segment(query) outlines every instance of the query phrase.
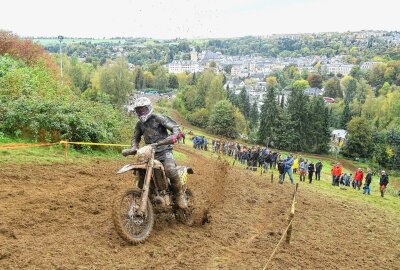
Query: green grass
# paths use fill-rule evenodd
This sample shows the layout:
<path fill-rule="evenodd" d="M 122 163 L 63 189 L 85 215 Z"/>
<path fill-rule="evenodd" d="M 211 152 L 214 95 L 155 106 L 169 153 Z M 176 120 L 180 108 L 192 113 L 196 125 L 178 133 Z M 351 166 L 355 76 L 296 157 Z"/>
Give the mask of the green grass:
<path fill-rule="evenodd" d="M 374 176 L 371 185 L 371 195 L 366 195 L 362 194 L 362 190 L 355 190 L 351 187 L 345 187 L 345 190 L 332 186 L 330 181 L 332 181 L 330 171 L 332 161 L 327 161 L 322 157 L 321 159 L 323 163 L 323 168 L 320 181 L 313 180 L 312 184 L 308 184 L 308 178 L 306 178 L 306 182 L 301 182 L 300 187 L 326 196 L 342 200 L 349 204 L 354 203 L 378 208 L 398 213 L 400 210 L 400 197 L 396 195 L 397 190 L 390 182 L 384 198 L 380 198 L 379 185 L 379 177 Z M 211 149 L 208 150 L 210 151 L 196 150 L 196 153 L 208 158 L 216 160 L 219 155 L 211 153 Z M 271 172 L 274 172 L 274 180 L 277 185 L 278 183 L 278 171 L 274 168 L 261 176 L 261 177 L 265 177 L 266 181 L 270 181 Z M 231 165 L 233 165 L 234 161 L 233 157 L 221 155 L 221 158 L 227 161 Z M 247 166 L 236 161 L 234 167 L 245 170 Z M 304 158 L 311 160 L 315 163 L 319 159 L 313 158 L 308 158 L 307 155 L 303 155 Z M 299 182 L 299 177 L 298 173 L 293 175 L 295 182 Z M 289 185 L 290 182 L 288 176 L 286 176 L 284 185 Z M 189 148 L 193 147 L 191 142 L 183 146 Z M 254 174 L 260 176 L 260 168 Z"/>

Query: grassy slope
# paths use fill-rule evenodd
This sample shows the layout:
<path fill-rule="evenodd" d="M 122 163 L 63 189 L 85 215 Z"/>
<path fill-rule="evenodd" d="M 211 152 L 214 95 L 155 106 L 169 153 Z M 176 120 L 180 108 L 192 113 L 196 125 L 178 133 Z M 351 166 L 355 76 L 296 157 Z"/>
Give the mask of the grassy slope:
<path fill-rule="evenodd" d="M 308 184 L 308 180 L 303 184 L 304 188 L 310 189 L 316 192 L 332 197 L 339 198 L 350 203 L 355 202 L 371 205 L 382 208 L 395 211 L 400 211 L 400 197 L 396 195 L 399 188 L 399 180 L 391 176 L 386 196 L 382 199 L 380 196 L 379 187 L 379 178 L 374 175 L 371 185 L 371 196 L 363 195 L 362 191 L 355 190 L 346 186 L 346 190 L 331 186 L 331 176 L 330 171 L 334 160 L 331 156 L 315 155 L 309 155 L 306 153 L 300 153 L 303 157 L 316 163 L 320 158 L 323 163 L 323 168 L 321 176 L 321 181 L 315 181 L 314 179 L 312 185 Z M 168 113 L 176 119 L 178 119 L 179 124 L 184 127 L 186 131 L 192 130 L 194 134 L 207 137 L 210 141 L 216 137 L 199 128 L 193 126 L 179 116 L 176 112 L 169 110 Z M 347 160 L 339 159 L 339 160 L 343 165 L 343 172 L 349 172 L 355 174 L 354 169 L 358 167 L 366 168 L 366 164 Z M 216 155 L 210 152 L 198 151 L 209 158 L 216 158 Z M 189 139 L 191 136 L 188 137 L 185 147 L 192 147 L 192 143 Z M 228 160 L 230 164 L 233 164 L 233 158 L 229 157 L 222 157 Z M 235 162 L 235 166 L 241 167 L 245 170 L 245 166 Z M 275 180 L 276 182 L 278 172 L 273 169 Z M 299 176 L 294 174 L 295 181 L 299 182 Z M 267 173 L 266 178 L 270 179 L 270 172 Z M 282 153 L 287 154 L 287 152 Z"/>
<path fill-rule="evenodd" d="M 69 160 L 65 161 L 64 148 L 62 145 L 48 147 L 41 147 L 18 149 L 0 149 L 0 164 L 5 165 L 11 163 L 28 163 L 47 164 L 69 162 L 89 162 L 97 159 L 114 160 L 121 160 L 121 164 L 129 161 L 119 154 L 121 147 L 111 148 L 103 148 L 101 151 L 97 150 L 86 153 L 69 148 Z M 332 158 L 328 156 L 315 156 L 311 157 L 303 154 L 304 157 L 315 162 L 319 159 L 323 161 L 324 166 L 323 168 L 321 181 L 313 181 L 312 186 L 307 182 L 302 185 L 306 188 L 330 196 L 338 197 L 349 202 L 359 202 L 372 205 L 390 210 L 400 211 L 400 198 L 394 195 L 398 187 L 394 187 L 395 180 L 391 177 L 391 182 L 388 188 L 388 195 L 383 199 L 379 196 L 379 181 L 378 177 L 374 177 L 371 185 L 371 196 L 362 195 L 362 191 L 354 190 L 351 188 L 344 190 L 331 186 L 331 181 L 330 170 L 332 162 Z M 183 119 L 179 118 L 173 111 L 169 110 L 166 112 L 173 116 L 186 131 L 192 130 L 195 135 L 200 135 L 205 136 L 211 140 L 215 137 L 200 129 L 192 126 Z M 9 143 L 26 143 L 26 141 L 16 140 L 4 137 L 0 139 L 0 146 Z M 344 172 L 352 172 L 353 168 L 361 165 L 353 162 L 344 162 Z M 174 155 L 178 163 L 186 161 L 188 157 L 185 154 L 175 151 Z M 201 154 L 210 158 L 217 158 L 211 152 L 199 151 Z M 189 135 L 185 147 L 191 148 L 192 144 Z M 223 157 L 228 160 L 231 165 L 234 160 L 230 157 Z M 245 166 L 235 163 L 235 166 L 246 168 Z M 275 180 L 278 173 L 274 170 Z M 269 180 L 270 172 L 265 178 Z M 295 175 L 296 182 L 300 178 Z M 346 166 L 350 163 L 350 167 Z"/>

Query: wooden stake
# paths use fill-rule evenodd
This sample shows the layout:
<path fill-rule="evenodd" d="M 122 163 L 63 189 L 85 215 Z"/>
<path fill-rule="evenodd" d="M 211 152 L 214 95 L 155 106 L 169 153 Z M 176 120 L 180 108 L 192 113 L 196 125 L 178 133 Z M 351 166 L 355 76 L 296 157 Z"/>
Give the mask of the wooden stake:
<path fill-rule="evenodd" d="M 68 160 L 68 142 L 66 139 L 65 144 L 65 160 Z"/>
<path fill-rule="evenodd" d="M 274 176 L 272 171 L 271 176 L 271 183 L 273 183 L 273 176 Z"/>
<path fill-rule="evenodd" d="M 299 183 L 296 183 L 295 188 L 293 195 L 291 210 L 288 222 L 291 225 L 289 225 L 286 237 L 286 241 L 289 245 L 290 243 L 292 232 L 293 224 L 292 220 L 294 219 L 295 213 L 295 209 L 296 195 L 298 188 Z"/>

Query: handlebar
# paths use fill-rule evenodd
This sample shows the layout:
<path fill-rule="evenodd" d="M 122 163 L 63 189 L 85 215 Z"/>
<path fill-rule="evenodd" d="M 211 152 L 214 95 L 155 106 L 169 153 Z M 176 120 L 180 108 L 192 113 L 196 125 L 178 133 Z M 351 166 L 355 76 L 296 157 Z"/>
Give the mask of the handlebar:
<path fill-rule="evenodd" d="M 174 144 L 177 140 L 176 137 L 172 135 L 156 143 L 150 144 L 148 144 L 154 148 L 158 147 L 158 146 Z M 138 149 L 135 146 L 134 148 L 126 149 L 123 150 L 122 153 L 123 156 L 134 155 L 136 154 Z"/>

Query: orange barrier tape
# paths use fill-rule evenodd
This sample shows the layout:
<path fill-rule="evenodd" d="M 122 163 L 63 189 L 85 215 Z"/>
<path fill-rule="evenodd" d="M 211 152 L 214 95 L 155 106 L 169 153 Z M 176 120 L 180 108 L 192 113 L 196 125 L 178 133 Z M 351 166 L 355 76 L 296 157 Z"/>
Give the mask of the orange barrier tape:
<path fill-rule="evenodd" d="M 25 148 L 35 147 L 46 146 L 50 146 L 59 144 L 59 142 L 55 143 L 51 143 L 33 144 L 18 144 L 0 145 L 0 149 L 8 149 Z"/>

